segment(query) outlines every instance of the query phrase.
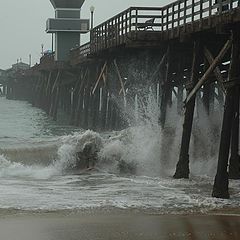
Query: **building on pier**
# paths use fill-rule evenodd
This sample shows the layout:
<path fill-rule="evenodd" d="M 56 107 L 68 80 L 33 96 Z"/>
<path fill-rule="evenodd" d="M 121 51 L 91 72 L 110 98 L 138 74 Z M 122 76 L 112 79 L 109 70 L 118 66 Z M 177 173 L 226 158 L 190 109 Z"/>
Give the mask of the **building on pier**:
<path fill-rule="evenodd" d="M 25 63 L 21 61 L 20 62 L 16 62 L 18 63 L 12 65 L 12 71 L 20 71 L 29 70 L 30 69 L 30 65 Z"/>
<path fill-rule="evenodd" d="M 85 0 L 70 0 L 66 1 L 62 0 L 50 0 L 55 10 L 55 18 L 53 19 L 51 18 L 47 20 L 46 27 L 46 32 L 49 33 L 55 34 L 55 54 L 54 61 L 68 61 L 70 56 L 69 53 L 70 49 L 80 46 L 80 34 L 87 33 L 89 30 L 89 19 L 80 19 L 80 14 L 81 8 Z"/>

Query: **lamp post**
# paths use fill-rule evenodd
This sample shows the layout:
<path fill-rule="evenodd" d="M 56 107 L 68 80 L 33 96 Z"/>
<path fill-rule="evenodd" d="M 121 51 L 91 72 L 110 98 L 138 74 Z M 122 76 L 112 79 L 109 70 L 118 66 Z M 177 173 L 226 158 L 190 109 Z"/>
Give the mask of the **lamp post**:
<path fill-rule="evenodd" d="M 43 57 L 44 53 L 44 44 L 41 44 L 41 54 Z"/>
<path fill-rule="evenodd" d="M 94 23 L 94 13 L 95 7 L 93 6 L 90 7 L 91 17 L 91 29 L 93 29 Z"/>

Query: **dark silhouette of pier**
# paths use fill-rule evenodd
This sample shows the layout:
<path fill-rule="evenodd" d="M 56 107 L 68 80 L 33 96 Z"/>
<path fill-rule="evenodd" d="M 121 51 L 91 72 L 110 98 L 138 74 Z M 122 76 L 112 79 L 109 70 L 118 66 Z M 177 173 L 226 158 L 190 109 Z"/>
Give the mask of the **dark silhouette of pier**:
<path fill-rule="evenodd" d="M 178 102 L 175 111 L 184 115 L 184 120 L 180 152 L 174 178 L 189 178 L 189 150 L 195 109 L 197 105 L 202 104 L 209 118 L 215 114 L 216 108 L 222 110 L 223 116 L 217 171 L 212 196 L 222 198 L 229 198 L 228 184 L 229 178 L 240 179 L 239 132 L 240 34 L 240 9 L 236 0 L 220 0 L 216 2 L 212 0 L 180 0 L 163 7 L 131 7 L 92 29 L 90 33 L 90 42 L 69 50 L 69 59 L 65 61 L 54 61 L 54 53 L 47 54 L 42 57 L 39 64 L 28 70 L 15 72 L 8 80 L 7 97 L 11 99 L 26 99 L 34 105 L 43 109 L 56 120 L 60 110 L 68 114 L 71 124 L 96 130 L 117 130 L 127 127 L 128 123 L 123 116 L 123 111 L 137 100 L 143 102 L 150 93 L 158 99 L 159 109 L 159 123 L 163 129 L 166 125 L 166 115 L 169 108 L 173 106 L 173 98 Z"/>

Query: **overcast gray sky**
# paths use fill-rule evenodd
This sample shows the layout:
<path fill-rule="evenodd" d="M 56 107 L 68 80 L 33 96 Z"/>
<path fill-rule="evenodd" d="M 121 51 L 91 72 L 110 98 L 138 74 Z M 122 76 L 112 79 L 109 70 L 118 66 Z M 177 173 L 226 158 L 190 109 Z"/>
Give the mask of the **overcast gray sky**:
<path fill-rule="evenodd" d="M 0 63 L 0 68 L 5 69 L 9 67 L 21 57 L 24 62 L 28 62 L 28 58 L 29 54 L 32 54 L 32 62 L 33 64 L 39 61 L 41 50 L 41 44 L 44 44 L 44 49 L 51 49 L 51 35 L 45 34 L 45 23 L 47 18 L 54 17 L 54 10 L 49 0 L 17 0 L 13 1 L 7 0 L 1 0 L 0 7 Z M 82 18 L 90 18 L 90 13 L 89 9 L 91 5 L 95 6 L 95 25 L 104 21 L 130 6 L 162 6 L 174 1 L 172 0 L 98 0 L 86 0 L 82 9 Z"/>

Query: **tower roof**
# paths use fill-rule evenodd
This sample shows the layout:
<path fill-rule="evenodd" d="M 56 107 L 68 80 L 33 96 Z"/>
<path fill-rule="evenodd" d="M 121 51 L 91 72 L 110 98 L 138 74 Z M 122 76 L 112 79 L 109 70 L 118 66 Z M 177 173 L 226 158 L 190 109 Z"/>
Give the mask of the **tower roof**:
<path fill-rule="evenodd" d="M 79 8 L 79 10 L 82 6 L 85 0 L 50 0 L 52 4 L 55 9 L 58 8 Z"/>

